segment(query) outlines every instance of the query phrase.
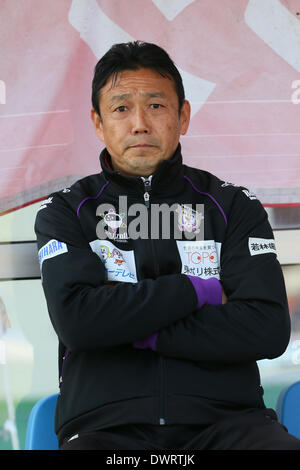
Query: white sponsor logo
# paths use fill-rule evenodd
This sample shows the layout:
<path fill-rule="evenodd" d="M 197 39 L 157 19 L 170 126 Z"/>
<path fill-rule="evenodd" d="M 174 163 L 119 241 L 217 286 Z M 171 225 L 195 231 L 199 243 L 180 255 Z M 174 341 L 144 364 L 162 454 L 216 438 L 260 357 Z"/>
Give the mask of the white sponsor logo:
<path fill-rule="evenodd" d="M 176 241 L 182 264 L 181 273 L 197 276 L 206 279 L 213 277 L 220 279 L 220 265 L 221 243 L 213 240 L 205 240 L 203 241 Z"/>
<path fill-rule="evenodd" d="M 96 212 L 102 219 L 103 228 L 106 236 L 112 240 L 119 240 L 126 241 L 128 238 L 126 220 L 126 213 L 117 213 L 114 208 L 110 208 L 107 212 L 101 213 Z"/>
<path fill-rule="evenodd" d="M 91 249 L 98 255 L 103 263 L 104 263 L 107 275 L 107 280 L 112 281 L 136 283 L 137 279 L 134 252 L 133 250 L 122 250 L 116 247 L 114 244 L 107 240 L 95 240 L 90 243 Z"/>
<path fill-rule="evenodd" d="M 38 210 L 39 210 L 43 209 L 47 207 L 47 204 L 51 204 L 53 199 L 53 197 L 49 197 L 48 199 L 44 200 L 42 204 L 39 208 Z"/>
<path fill-rule="evenodd" d="M 200 229 L 201 223 L 204 218 L 203 213 L 193 209 L 189 206 L 182 204 L 184 205 L 178 205 L 176 211 L 178 214 L 178 226 L 179 230 L 183 232 L 186 231 L 192 233 L 200 233 Z"/>
<path fill-rule="evenodd" d="M 255 194 L 251 191 L 244 189 L 246 190 L 242 190 L 245 195 L 250 199 L 252 200 L 256 200 L 257 198 Z"/>
<path fill-rule="evenodd" d="M 254 238 L 250 237 L 248 243 L 249 249 L 251 256 L 270 253 L 276 254 L 275 240 L 274 239 Z"/>
<path fill-rule="evenodd" d="M 251 191 L 247 189 L 243 189 L 242 191 L 248 198 L 252 200 L 257 199 L 256 195 Z M 241 187 L 236 184 L 228 182 L 224 182 L 221 186 L 222 187 L 229 187 L 227 186 L 234 187 Z"/>
<path fill-rule="evenodd" d="M 220 186 L 223 187 L 229 187 L 227 186 L 235 187 L 239 187 L 237 184 L 229 182 L 225 182 Z"/>
<path fill-rule="evenodd" d="M 68 249 L 66 244 L 57 240 L 53 239 L 52 239 L 38 251 L 38 255 L 40 266 L 41 267 L 44 260 L 55 257 L 61 254 L 68 252 Z"/>

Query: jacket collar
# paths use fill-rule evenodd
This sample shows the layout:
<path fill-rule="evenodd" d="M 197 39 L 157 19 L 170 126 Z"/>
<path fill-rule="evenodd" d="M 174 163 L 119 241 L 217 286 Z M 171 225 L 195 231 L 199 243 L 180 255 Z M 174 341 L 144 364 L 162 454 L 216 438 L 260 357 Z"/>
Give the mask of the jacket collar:
<path fill-rule="evenodd" d="M 183 176 L 183 169 L 181 149 L 181 145 L 179 144 L 174 154 L 170 159 L 161 161 L 157 169 L 152 176 L 151 187 L 151 191 L 155 193 L 161 193 L 167 191 L 169 187 L 174 185 L 175 180 Z M 100 162 L 105 178 L 121 188 L 131 192 L 135 192 L 140 190 L 144 190 L 144 184 L 142 178 L 138 176 L 124 176 L 118 171 L 113 170 L 111 157 L 105 147 L 100 154 Z"/>

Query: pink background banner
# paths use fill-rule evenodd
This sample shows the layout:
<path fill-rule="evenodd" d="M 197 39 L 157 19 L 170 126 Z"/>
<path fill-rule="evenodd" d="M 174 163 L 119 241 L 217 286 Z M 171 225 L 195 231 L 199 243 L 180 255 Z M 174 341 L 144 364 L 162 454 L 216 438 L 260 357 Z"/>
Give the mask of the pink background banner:
<path fill-rule="evenodd" d="M 91 84 L 95 62 L 115 43 L 139 39 L 157 43 L 168 51 L 182 74 L 187 98 L 192 104 L 192 119 L 188 134 L 181 139 L 185 164 L 212 172 L 225 181 L 245 186 L 254 191 L 265 206 L 288 205 L 300 205 L 300 5 L 298 0 L 47 0 L 0 0 L 0 213 L 12 211 L 41 199 L 54 190 L 63 189 L 79 178 L 99 171 L 98 157 L 102 147 L 96 136 L 90 119 L 91 99 Z"/>

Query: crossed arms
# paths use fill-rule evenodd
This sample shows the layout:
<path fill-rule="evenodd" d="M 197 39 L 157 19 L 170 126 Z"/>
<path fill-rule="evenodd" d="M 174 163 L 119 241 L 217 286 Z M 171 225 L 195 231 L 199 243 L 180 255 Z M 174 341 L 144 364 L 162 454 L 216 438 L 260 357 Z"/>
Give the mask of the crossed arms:
<path fill-rule="evenodd" d="M 222 247 L 222 265 L 220 287 L 221 294 L 218 306 L 205 302 L 199 307 L 197 294 L 191 280 L 184 274 L 170 274 L 154 279 L 143 279 L 134 284 L 126 283 L 111 284 L 106 281 L 105 269 L 99 258 L 91 249 L 74 214 L 64 201 L 58 197 L 50 207 L 38 213 L 35 227 L 39 250 L 51 240 L 58 240 L 67 246 L 63 255 L 44 260 L 41 268 L 45 295 L 51 320 L 59 338 L 71 350 L 89 350 L 127 345 L 134 348 L 134 342 L 156 334 L 156 353 L 189 360 L 208 362 L 240 362 L 276 357 L 283 353 L 289 341 L 290 327 L 286 296 L 282 272 L 276 256 L 272 253 L 253 256 L 249 254 L 248 241 L 250 236 L 272 239 L 273 235 L 263 208 L 253 205 L 244 210 L 237 198 L 235 211 Z M 136 354 L 143 354 L 138 349 Z"/>

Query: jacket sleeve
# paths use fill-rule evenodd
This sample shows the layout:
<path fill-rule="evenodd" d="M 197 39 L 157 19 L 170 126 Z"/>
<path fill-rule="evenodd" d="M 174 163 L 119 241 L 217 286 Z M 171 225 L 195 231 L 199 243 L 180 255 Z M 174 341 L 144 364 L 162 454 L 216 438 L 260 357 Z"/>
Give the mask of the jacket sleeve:
<path fill-rule="evenodd" d="M 156 280 L 148 279 L 133 283 L 122 282 L 113 287 L 107 284 L 105 268 L 98 256 L 92 251 L 74 211 L 59 194 L 57 193 L 48 199 L 51 203 L 45 205 L 38 211 L 35 223 L 43 288 L 51 321 L 59 338 L 69 350 L 83 350 L 108 347 L 129 343 L 141 337 L 146 336 L 170 324 L 195 310 L 197 303 L 197 298 L 191 283 L 185 275 L 177 274 L 162 276 Z M 170 287 L 172 285 L 172 304 L 171 306 Z"/>
<path fill-rule="evenodd" d="M 284 282 L 281 268 L 276 255 L 273 232 L 269 224 L 266 212 L 258 200 L 250 200 L 240 190 L 236 195 L 228 221 L 228 228 L 221 252 L 221 282 L 228 299 L 226 304 L 216 306 L 205 305 L 190 315 L 161 330 L 158 335 L 156 347 L 158 352 L 164 355 L 208 363 L 231 363 L 273 358 L 282 354 L 288 345 L 290 334 L 290 320 Z"/>

